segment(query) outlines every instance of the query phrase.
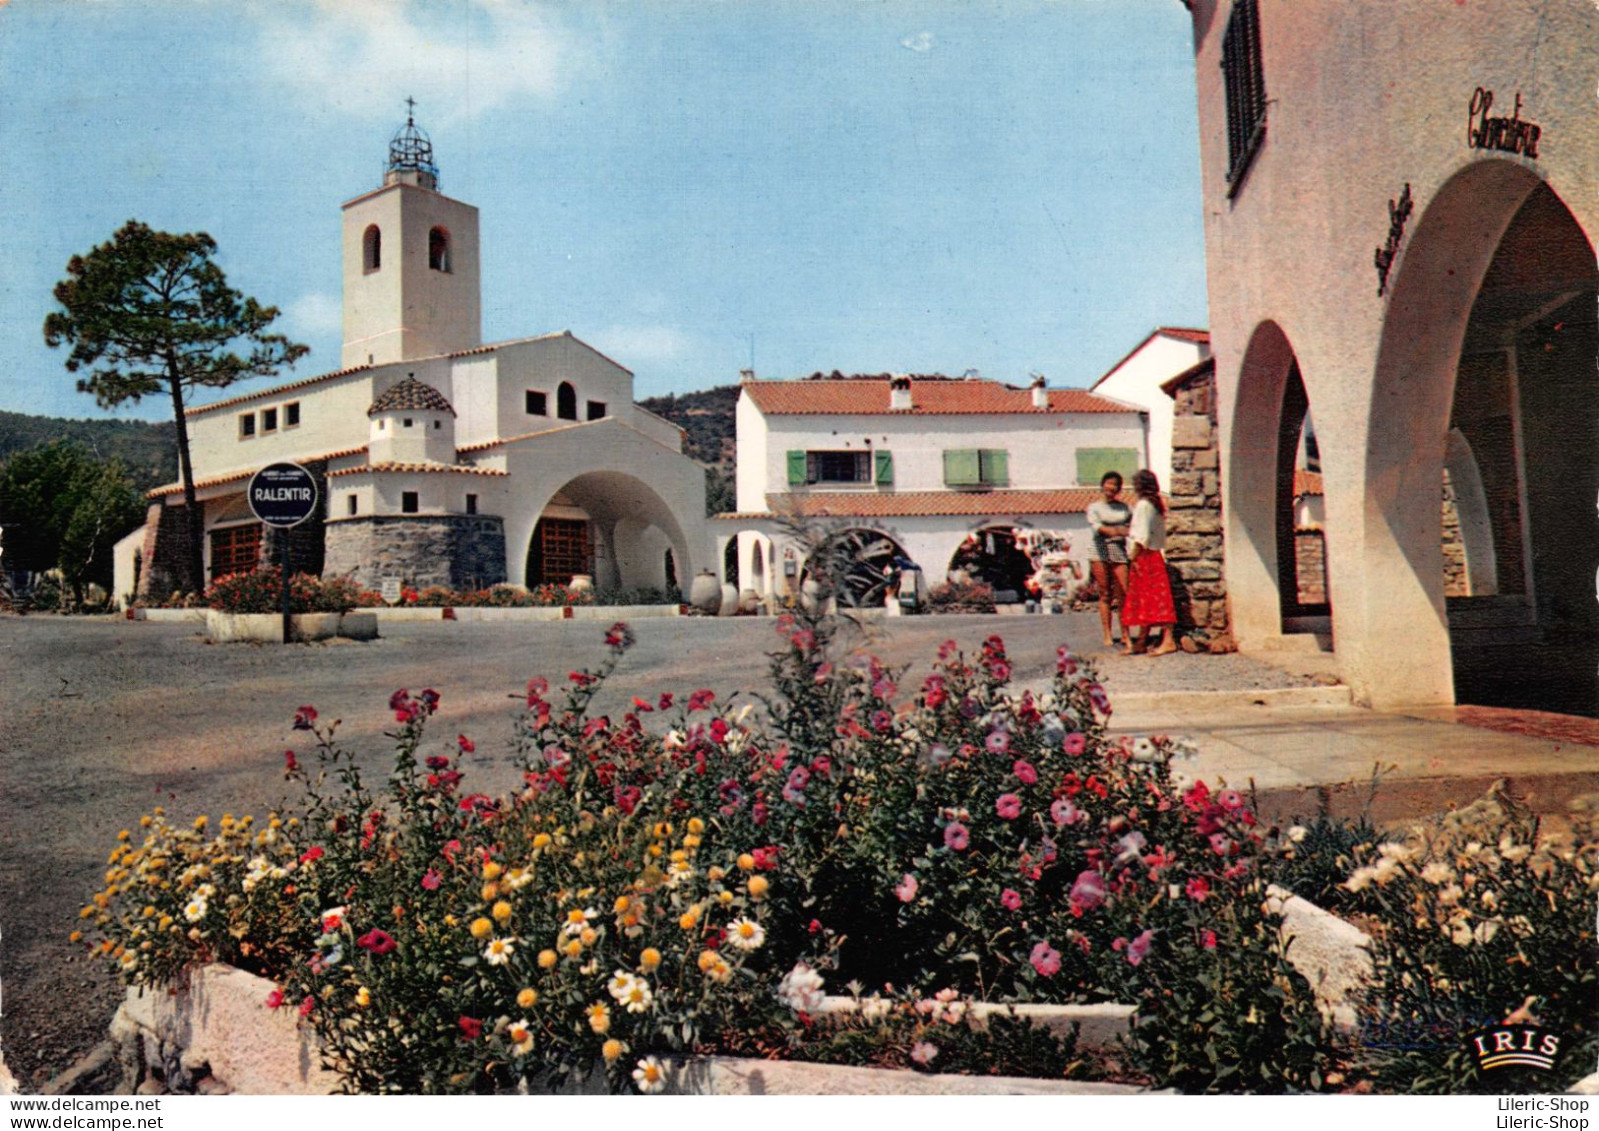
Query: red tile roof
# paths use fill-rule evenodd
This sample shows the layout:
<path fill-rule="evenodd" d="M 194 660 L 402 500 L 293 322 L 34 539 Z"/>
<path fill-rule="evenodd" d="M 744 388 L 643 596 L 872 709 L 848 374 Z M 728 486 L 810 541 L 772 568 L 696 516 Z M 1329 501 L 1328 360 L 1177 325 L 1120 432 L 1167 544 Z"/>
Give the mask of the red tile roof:
<path fill-rule="evenodd" d="M 199 490 L 249 478 L 254 475 L 257 467 L 225 473 L 197 480 L 194 487 Z M 296 461 L 301 463 L 327 461 L 365 453 L 368 449 L 364 444 L 308 457 L 298 457 Z M 147 491 L 146 497 L 151 499 L 170 494 L 182 494 L 183 486 L 180 481 L 163 485 Z"/>
<path fill-rule="evenodd" d="M 434 473 L 463 474 L 487 476 L 508 476 L 509 472 L 503 470 L 465 465 L 449 465 L 430 463 L 402 462 L 387 462 L 378 464 L 362 465 L 328 472 L 328 478 L 373 472 L 378 473 Z"/>
<path fill-rule="evenodd" d="M 1295 497 L 1308 496 L 1323 496 L 1323 483 L 1321 473 L 1302 469 L 1296 469 L 1294 475 L 1293 493 Z"/>
<path fill-rule="evenodd" d="M 1101 493 L 1094 487 L 1034 490 L 998 490 L 987 492 L 946 491 L 873 493 L 867 492 L 815 492 L 766 495 L 770 514 L 748 513 L 722 515 L 718 517 L 748 519 L 788 515 L 808 517 L 875 517 L 978 516 L 1082 513 Z"/>
<path fill-rule="evenodd" d="M 890 410 L 890 378 L 885 375 L 872 377 L 850 377 L 780 381 L 750 381 L 742 389 L 760 411 L 768 415 L 904 415 L 1090 413 L 1126 413 L 1139 411 L 1131 406 L 1078 389 L 1049 389 L 1049 406 L 1046 410 L 1033 407 L 1030 389 L 1011 387 L 992 380 L 913 377 L 911 381 L 912 409 Z"/>
<path fill-rule="evenodd" d="M 1175 398 L 1177 391 L 1191 380 L 1213 370 L 1215 365 L 1215 357 L 1207 357 L 1162 383 L 1161 388 L 1164 393 Z"/>

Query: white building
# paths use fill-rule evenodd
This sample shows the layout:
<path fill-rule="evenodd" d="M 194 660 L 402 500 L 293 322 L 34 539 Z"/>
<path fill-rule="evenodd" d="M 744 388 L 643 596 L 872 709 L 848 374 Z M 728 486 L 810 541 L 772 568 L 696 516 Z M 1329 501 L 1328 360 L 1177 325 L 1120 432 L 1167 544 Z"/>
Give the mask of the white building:
<path fill-rule="evenodd" d="M 1080 560 L 1087 544 L 1085 508 L 1096 496 L 1103 471 L 1114 469 L 1128 476 L 1148 460 L 1146 418 L 1137 407 L 1077 389 L 1013 388 L 992 380 L 896 376 L 817 378 L 783 381 L 745 379 L 737 406 L 737 513 L 718 517 L 721 547 L 736 539 L 736 584 L 764 597 L 793 594 L 804 574 L 803 551 L 780 516 L 826 519 L 834 527 L 864 524 L 857 539 L 868 562 L 864 578 L 896 558 L 914 562 L 935 585 L 975 550 L 995 572 L 996 588 L 1015 584 L 1016 574 L 1004 564 L 1019 534 L 1048 530 L 1072 537 L 1072 555 Z M 857 596 L 876 604 L 883 596 L 863 584 Z M 865 530 L 888 531 L 887 539 Z"/>
<path fill-rule="evenodd" d="M 684 582 L 709 561 L 703 470 L 682 454 L 682 430 L 633 404 L 633 373 L 566 332 L 485 345 L 481 343 L 477 212 L 441 193 L 428 139 L 410 122 L 393 140 L 384 184 L 343 205 L 344 369 L 188 409 L 186 417 L 199 502 L 205 511 L 207 581 L 276 560 L 277 543 L 250 512 L 243 490 L 256 469 L 290 459 L 308 467 L 319 480 L 322 502 L 316 517 L 294 530 L 289 543 L 297 570 L 351 576 L 372 588 L 391 578 L 409 587 L 563 584 L 584 573 L 598 586 L 663 586 L 672 575 Z M 124 542 L 118 553 L 117 594 L 133 593 L 136 556 L 139 595 L 162 595 L 174 588 L 184 531 L 182 484 L 155 489 L 147 525 Z"/>
<path fill-rule="evenodd" d="M 1092 385 L 1090 391 L 1142 408 L 1149 416 L 1149 469 L 1155 472 L 1164 490 L 1169 489 L 1172 471 L 1171 465 L 1173 398 L 1162 389 L 1163 384 L 1209 356 L 1209 334 L 1206 330 L 1176 327 L 1158 327 Z"/>

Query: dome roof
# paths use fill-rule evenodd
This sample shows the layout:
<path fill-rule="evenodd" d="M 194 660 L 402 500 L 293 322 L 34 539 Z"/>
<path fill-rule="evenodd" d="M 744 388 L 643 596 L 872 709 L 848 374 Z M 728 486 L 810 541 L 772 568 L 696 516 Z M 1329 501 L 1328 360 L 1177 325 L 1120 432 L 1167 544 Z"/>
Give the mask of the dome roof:
<path fill-rule="evenodd" d="M 436 389 L 419 381 L 413 375 L 409 375 L 379 395 L 366 412 L 368 416 L 397 411 L 422 411 L 443 412 L 456 416 L 455 411 L 445 397 Z"/>

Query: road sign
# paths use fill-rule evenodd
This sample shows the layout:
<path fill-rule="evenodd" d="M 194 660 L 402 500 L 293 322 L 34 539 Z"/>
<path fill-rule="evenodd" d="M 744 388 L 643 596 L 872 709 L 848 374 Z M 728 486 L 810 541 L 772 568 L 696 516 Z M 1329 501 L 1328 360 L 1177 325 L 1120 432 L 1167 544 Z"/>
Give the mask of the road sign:
<path fill-rule="evenodd" d="M 293 527 L 310 517 L 316 509 L 318 493 L 314 476 L 303 467 L 293 462 L 279 462 L 262 467 L 250 480 L 247 496 L 252 512 L 264 524 L 280 528 Z"/>

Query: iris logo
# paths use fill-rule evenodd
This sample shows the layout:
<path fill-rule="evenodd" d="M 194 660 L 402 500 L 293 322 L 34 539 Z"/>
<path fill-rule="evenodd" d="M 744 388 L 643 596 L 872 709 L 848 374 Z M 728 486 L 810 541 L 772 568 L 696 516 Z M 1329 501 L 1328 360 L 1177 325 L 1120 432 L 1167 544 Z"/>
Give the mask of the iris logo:
<path fill-rule="evenodd" d="M 1529 1024 L 1496 1025 L 1468 1036 L 1470 1046 L 1480 1067 L 1485 1070 L 1519 1066 L 1550 1070 L 1560 1050 L 1560 1035 Z"/>

